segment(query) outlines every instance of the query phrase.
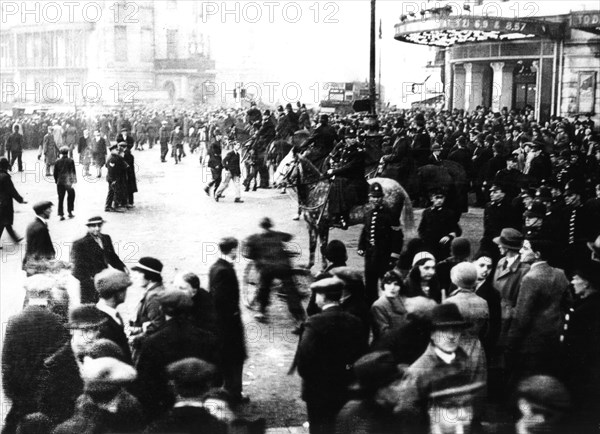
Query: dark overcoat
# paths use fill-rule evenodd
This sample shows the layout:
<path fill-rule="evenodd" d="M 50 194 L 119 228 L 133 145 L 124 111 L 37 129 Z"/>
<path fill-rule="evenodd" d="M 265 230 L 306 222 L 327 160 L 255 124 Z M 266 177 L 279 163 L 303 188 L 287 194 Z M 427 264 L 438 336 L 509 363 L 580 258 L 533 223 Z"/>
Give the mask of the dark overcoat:
<path fill-rule="evenodd" d="M 13 199 L 20 203 L 24 201 L 15 188 L 10 175 L 5 171 L 0 171 L 0 226 L 9 226 L 13 224 L 14 218 L 14 212 Z"/>
<path fill-rule="evenodd" d="M 247 356 L 244 331 L 239 304 L 240 304 L 240 295 L 239 284 L 233 264 L 232 264 L 221 258 L 216 261 L 211 267 L 209 273 L 209 282 L 210 292 L 213 296 L 216 314 L 217 330 L 217 335 L 219 340 L 222 359 L 224 364 L 229 364 L 236 365 L 245 360 Z"/>

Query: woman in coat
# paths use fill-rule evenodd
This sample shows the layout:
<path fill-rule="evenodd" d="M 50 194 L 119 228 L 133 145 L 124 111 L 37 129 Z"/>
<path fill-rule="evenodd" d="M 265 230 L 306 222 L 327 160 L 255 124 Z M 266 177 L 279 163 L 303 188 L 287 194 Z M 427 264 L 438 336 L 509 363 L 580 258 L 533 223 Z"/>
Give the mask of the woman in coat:
<path fill-rule="evenodd" d="M 424 296 L 440 303 L 442 298 L 440 286 L 435 273 L 436 262 L 434 256 L 428 252 L 419 252 L 414 256 L 411 269 L 405 281 L 405 285 L 407 288 L 407 297 Z"/>
<path fill-rule="evenodd" d="M 23 238 L 18 236 L 12 228 L 14 217 L 13 199 L 23 204 L 27 203 L 19 194 L 15 188 L 10 176 L 7 172 L 10 167 L 9 161 L 4 157 L 0 157 L 0 239 L 5 227 L 8 233 L 15 243 L 20 242 Z M 2 248 L 0 244 L 0 249 Z"/>
<path fill-rule="evenodd" d="M 403 284 L 401 277 L 396 273 L 392 271 L 388 271 L 383 277 L 382 282 L 382 295 L 374 303 L 371 308 L 371 312 L 374 340 L 376 340 L 391 329 L 402 323 L 406 315 L 407 310 L 403 302 L 404 297 L 400 296 L 401 291 Z"/>

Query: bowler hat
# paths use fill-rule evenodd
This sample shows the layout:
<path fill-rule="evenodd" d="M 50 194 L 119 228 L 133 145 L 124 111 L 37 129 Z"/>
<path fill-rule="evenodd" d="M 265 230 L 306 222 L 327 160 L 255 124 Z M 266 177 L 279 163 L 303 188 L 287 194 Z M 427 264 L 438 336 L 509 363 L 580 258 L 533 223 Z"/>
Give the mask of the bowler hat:
<path fill-rule="evenodd" d="M 81 370 L 81 377 L 84 382 L 86 391 L 95 392 L 103 392 L 118 389 L 124 385 L 133 382 L 137 377 L 137 372 L 131 365 L 124 363 L 114 358 L 108 357 L 104 357 L 96 359 L 85 358 Z"/>
<path fill-rule="evenodd" d="M 104 357 L 109 357 L 117 359 L 123 362 L 127 362 L 125 355 L 123 352 L 122 348 L 113 341 L 105 338 L 102 338 L 95 341 L 91 346 L 85 353 L 85 355 L 91 357 L 92 359 L 96 359 Z"/>
<path fill-rule="evenodd" d="M 207 384 L 215 374 L 216 371 L 215 366 L 201 359 L 189 357 L 175 362 L 168 365 L 166 370 L 169 378 L 178 386 L 195 386 Z"/>
<path fill-rule="evenodd" d="M 370 185 L 369 190 L 369 196 L 376 198 L 380 198 L 385 196 L 384 195 L 383 189 L 380 183 L 375 182 Z"/>
<path fill-rule="evenodd" d="M 130 269 L 137 271 L 145 272 L 149 272 L 160 275 L 162 271 L 163 267 L 162 262 L 157 259 L 150 257 L 143 257 Z"/>
<path fill-rule="evenodd" d="M 523 234 L 517 230 L 512 228 L 504 228 L 501 232 L 500 236 L 493 239 L 493 242 L 502 247 L 508 250 L 518 251 L 522 247 L 524 238 Z"/>
<path fill-rule="evenodd" d="M 574 268 L 574 274 L 576 274 L 585 280 L 589 282 L 593 289 L 600 292 L 600 262 L 589 259 L 579 262 Z"/>
<path fill-rule="evenodd" d="M 534 200 L 529 206 L 525 212 L 524 213 L 524 217 L 528 217 L 541 218 L 545 217 L 546 213 L 546 208 L 544 204 L 538 201 Z"/>
<path fill-rule="evenodd" d="M 42 201 L 33 205 L 33 209 L 36 214 L 40 214 L 46 210 L 54 205 L 52 202 L 48 201 Z"/>
<path fill-rule="evenodd" d="M 260 222 L 259 226 L 264 229 L 268 229 L 273 227 L 273 225 L 272 220 L 268 217 L 264 217 Z"/>
<path fill-rule="evenodd" d="M 100 298 L 107 299 L 113 296 L 115 293 L 126 290 L 132 283 L 128 275 L 121 271 L 110 268 L 106 268 L 94 276 L 94 284 Z"/>
<path fill-rule="evenodd" d="M 109 146 L 109 150 L 113 150 L 118 148 L 118 144 L 114 143 L 116 144 L 112 144 Z"/>
<path fill-rule="evenodd" d="M 105 315 L 93 304 L 84 304 L 74 308 L 70 311 L 69 316 L 68 328 L 75 329 L 93 329 L 98 327 L 106 321 Z"/>
<path fill-rule="evenodd" d="M 86 224 L 88 226 L 102 224 L 106 223 L 106 222 L 103 218 L 99 216 L 97 216 L 89 218 Z"/>
<path fill-rule="evenodd" d="M 433 329 L 448 328 L 467 328 L 471 325 L 466 321 L 465 321 L 458 308 L 454 303 L 446 303 L 434 307 L 432 311 L 431 325 Z"/>

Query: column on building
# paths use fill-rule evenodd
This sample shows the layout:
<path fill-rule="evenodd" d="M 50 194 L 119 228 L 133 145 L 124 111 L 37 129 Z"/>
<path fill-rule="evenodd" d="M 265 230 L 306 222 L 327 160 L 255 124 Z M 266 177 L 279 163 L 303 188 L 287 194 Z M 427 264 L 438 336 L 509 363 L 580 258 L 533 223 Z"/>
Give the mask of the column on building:
<path fill-rule="evenodd" d="M 465 72 L 465 111 L 473 111 L 477 106 L 483 105 L 483 71 L 484 65 L 469 62 L 464 64 Z"/>
<path fill-rule="evenodd" d="M 454 103 L 454 99 L 453 90 L 452 86 L 454 78 L 454 65 L 448 61 L 448 57 L 450 56 L 450 52 L 448 50 L 446 53 L 446 59 L 444 67 L 444 83 L 445 105 L 445 109 L 452 109 L 455 107 Z"/>
<path fill-rule="evenodd" d="M 453 102 L 452 107 L 458 109 L 464 109 L 465 105 L 465 71 L 462 65 L 457 64 L 453 64 L 453 89 L 452 87 Z"/>
<path fill-rule="evenodd" d="M 501 99 L 503 94 L 506 94 L 506 91 L 503 86 L 503 81 L 504 77 L 503 74 L 504 62 L 491 62 L 490 65 L 493 71 L 492 99 L 492 112 L 499 112 L 503 106 Z"/>

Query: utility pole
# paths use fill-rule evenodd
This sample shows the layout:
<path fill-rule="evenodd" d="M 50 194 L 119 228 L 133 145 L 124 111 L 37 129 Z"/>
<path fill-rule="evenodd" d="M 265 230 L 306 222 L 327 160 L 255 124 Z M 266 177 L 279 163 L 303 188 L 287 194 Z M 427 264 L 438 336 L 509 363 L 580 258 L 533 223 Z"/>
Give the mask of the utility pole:
<path fill-rule="evenodd" d="M 371 110 L 371 114 L 376 114 L 376 0 L 371 0 L 371 7 L 370 50 L 370 81 L 369 86 L 370 94 Z"/>

